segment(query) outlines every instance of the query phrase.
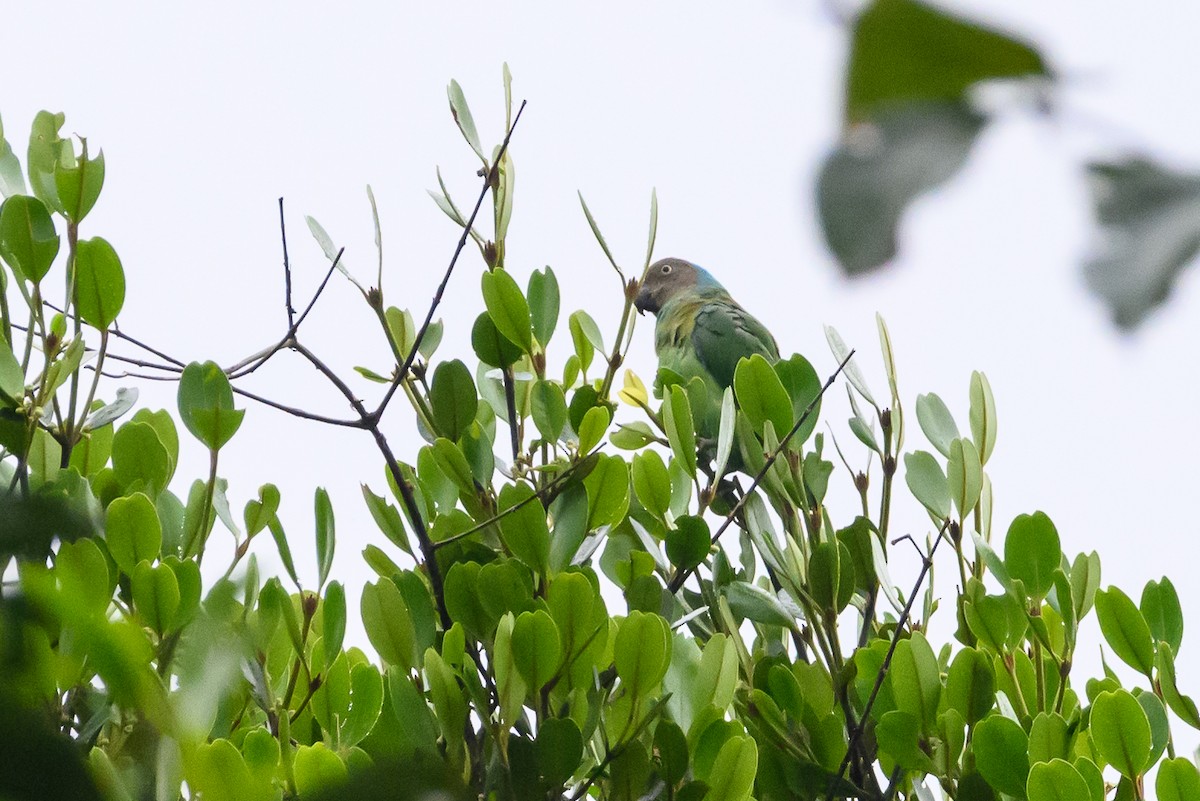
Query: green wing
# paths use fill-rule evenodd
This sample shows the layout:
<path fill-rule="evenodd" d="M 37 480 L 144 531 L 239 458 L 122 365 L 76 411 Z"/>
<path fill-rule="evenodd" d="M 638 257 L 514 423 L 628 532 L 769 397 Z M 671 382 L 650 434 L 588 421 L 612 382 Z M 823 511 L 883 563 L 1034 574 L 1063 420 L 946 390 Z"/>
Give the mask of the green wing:
<path fill-rule="evenodd" d="M 741 358 L 759 353 L 774 363 L 779 357 L 776 342 L 765 326 L 730 298 L 716 298 L 702 305 L 696 313 L 691 339 L 694 351 L 699 362 L 710 373 L 720 386 L 726 387 L 732 384 L 736 367 Z"/>

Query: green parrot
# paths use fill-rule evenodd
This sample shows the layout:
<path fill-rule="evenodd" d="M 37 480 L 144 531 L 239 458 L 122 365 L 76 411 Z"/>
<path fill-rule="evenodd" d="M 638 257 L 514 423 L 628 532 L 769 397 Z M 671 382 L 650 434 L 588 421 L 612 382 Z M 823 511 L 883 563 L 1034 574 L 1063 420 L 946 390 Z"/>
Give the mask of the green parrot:
<path fill-rule="evenodd" d="M 704 421 L 697 421 L 697 433 L 706 438 L 715 438 L 722 394 L 733 382 L 735 370 L 740 359 L 759 353 L 772 363 L 779 360 L 778 347 L 773 336 L 761 322 L 747 312 L 709 272 L 680 258 L 666 258 L 656 262 L 648 268 L 635 304 L 639 312 L 650 312 L 656 315 L 655 341 L 660 370 L 659 380 L 655 381 L 656 393 L 661 392 L 662 371 L 677 374 L 685 385 L 694 377 L 701 379 L 706 386 L 711 412 Z"/>

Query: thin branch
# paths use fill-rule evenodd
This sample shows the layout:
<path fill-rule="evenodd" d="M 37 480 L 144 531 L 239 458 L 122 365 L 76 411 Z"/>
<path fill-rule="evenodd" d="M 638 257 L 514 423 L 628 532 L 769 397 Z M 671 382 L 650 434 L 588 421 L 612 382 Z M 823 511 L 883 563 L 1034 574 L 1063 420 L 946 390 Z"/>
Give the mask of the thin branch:
<path fill-rule="evenodd" d="M 945 531 L 951 522 L 948 518 L 943 523 L 928 554 L 922 556 L 922 564 L 914 587 L 907 600 L 896 625 L 890 645 L 878 673 L 872 690 L 864 706 L 859 724 L 853 728 L 846 754 L 841 763 L 836 776 L 830 783 L 825 797 L 832 799 L 835 788 L 840 783 L 851 760 L 858 749 L 871 711 L 887 674 L 891 661 L 911 612 L 912 607 L 927 574 L 932 566 L 933 558 L 938 546 L 944 538 Z"/>
<path fill-rule="evenodd" d="M 409 353 L 397 371 L 388 389 L 376 410 L 369 416 L 375 420 L 379 419 L 397 390 L 406 379 L 418 352 L 418 348 L 432 321 L 436 310 L 439 306 L 458 259 L 473 229 L 473 225 L 486 197 L 498 175 L 499 168 L 507 151 L 511 138 L 526 105 L 523 100 L 510 126 L 487 175 L 482 189 L 470 216 L 467 220 L 449 264 L 432 300 L 428 311 L 414 341 Z"/>
<path fill-rule="evenodd" d="M 762 481 L 773 464 L 784 451 L 790 441 L 806 422 L 825 393 L 841 373 L 856 352 L 852 350 L 823 385 L 817 395 L 807 406 L 796 422 L 767 457 L 763 466 L 754 477 L 751 483 L 717 530 L 712 536 L 711 541 L 715 544 L 723 533 L 731 526 L 749 498 Z M 668 591 L 675 594 L 696 568 L 692 568 L 677 571 L 668 584 Z"/>
<path fill-rule="evenodd" d="M 285 285 L 285 305 L 289 330 L 294 329 L 295 325 L 295 310 L 292 303 L 292 286 L 290 265 L 287 246 L 284 210 L 284 197 L 279 197 L 278 202 Z"/>

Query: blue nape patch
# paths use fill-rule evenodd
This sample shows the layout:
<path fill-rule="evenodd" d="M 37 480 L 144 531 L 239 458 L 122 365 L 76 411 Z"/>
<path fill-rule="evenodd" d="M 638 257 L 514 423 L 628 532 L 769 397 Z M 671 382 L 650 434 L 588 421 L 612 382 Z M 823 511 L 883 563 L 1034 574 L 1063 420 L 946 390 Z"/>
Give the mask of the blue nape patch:
<path fill-rule="evenodd" d="M 697 288 L 723 288 L 719 281 L 712 276 L 707 270 L 693 263 L 693 267 L 697 270 Z"/>

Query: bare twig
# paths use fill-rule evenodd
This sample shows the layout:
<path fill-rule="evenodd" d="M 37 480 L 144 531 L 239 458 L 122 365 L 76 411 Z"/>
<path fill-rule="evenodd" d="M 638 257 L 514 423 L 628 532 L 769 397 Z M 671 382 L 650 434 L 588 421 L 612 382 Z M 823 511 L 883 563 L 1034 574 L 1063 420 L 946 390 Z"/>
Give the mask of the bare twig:
<path fill-rule="evenodd" d="M 292 303 L 292 290 L 291 273 L 287 247 L 284 211 L 284 197 L 279 197 L 278 202 L 285 285 L 285 306 L 289 330 L 295 329 L 295 310 Z"/>

